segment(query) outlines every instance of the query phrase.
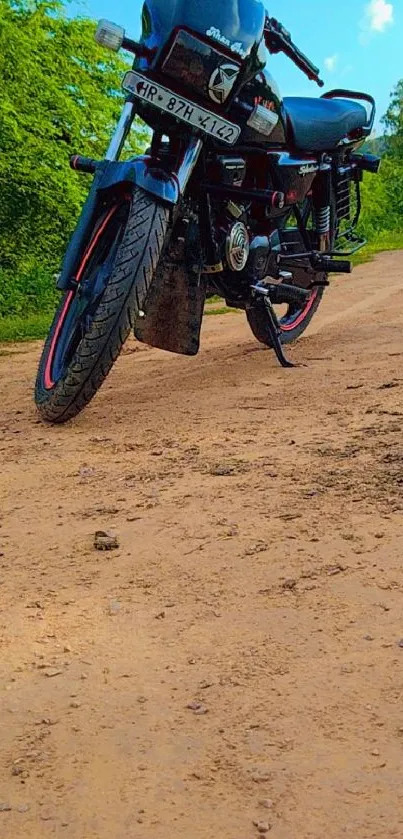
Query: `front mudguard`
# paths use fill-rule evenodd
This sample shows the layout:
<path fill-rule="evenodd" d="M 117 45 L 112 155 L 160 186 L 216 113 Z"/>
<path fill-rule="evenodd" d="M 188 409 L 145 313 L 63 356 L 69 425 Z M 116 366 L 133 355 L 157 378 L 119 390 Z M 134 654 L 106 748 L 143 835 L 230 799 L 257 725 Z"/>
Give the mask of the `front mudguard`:
<path fill-rule="evenodd" d="M 198 159 L 202 146 L 201 140 L 191 137 L 185 145 L 174 170 L 169 171 L 163 167 L 158 159 L 145 155 L 126 162 L 104 160 L 97 164 L 93 181 L 78 222 L 68 245 L 57 282 L 57 289 L 66 290 L 74 286 L 75 274 L 91 235 L 101 202 L 107 193 L 126 186 L 132 190 L 135 186 L 154 196 L 157 201 L 175 207 L 180 201 Z"/>
<path fill-rule="evenodd" d="M 103 175 L 97 188 L 97 193 L 113 190 L 122 185 L 127 185 L 140 187 L 146 192 L 154 196 L 163 203 L 175 205 L 179 202 L 180 194 L 178 179 L 175 173 L 164 170 L 158 161 L 149 156 L 142 156 L 126 162 L 110 162 L 104 170 Z"/>

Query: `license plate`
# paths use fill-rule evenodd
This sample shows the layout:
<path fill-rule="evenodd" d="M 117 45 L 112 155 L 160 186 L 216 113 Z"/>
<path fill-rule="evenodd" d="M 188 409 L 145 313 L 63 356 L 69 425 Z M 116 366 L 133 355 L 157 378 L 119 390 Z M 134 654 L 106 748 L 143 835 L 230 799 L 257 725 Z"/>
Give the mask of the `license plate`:
<path fill-rule="evenodd" d="M 178 96 L 171 91 L 136 72 L 130 71 L 125 74 L 122 86 L 123 90 L 179 120 L 225 143 L 232 145 L 237 141 L 241 130 L 239 126 L 228 121 L 186 99 Z"/>

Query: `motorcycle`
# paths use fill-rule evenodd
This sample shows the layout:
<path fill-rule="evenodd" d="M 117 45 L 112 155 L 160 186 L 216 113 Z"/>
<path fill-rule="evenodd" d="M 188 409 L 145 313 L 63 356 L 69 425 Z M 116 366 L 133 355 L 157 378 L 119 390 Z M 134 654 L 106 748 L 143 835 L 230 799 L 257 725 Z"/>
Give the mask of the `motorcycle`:
<path fill-rule="evenodd" d="M 364 171 L 378 173 L 380 158 L 358 151 L 373 129 L 375 100 L 365 93 L 336 89 L 316 98 L 281 97 L 278 86 L 266 68 L 268 54 L 285 53 L 309 79 L 324 87 L 317 68 L 297 47 L 283 24 L 268 16 L 260 0 L 205 0 L 145 0 L 142 13 L 142 34 L 138 43 L 126 36 L 124 29 L 104 19 L 98 23 L 95 39 L 107 49 L 129 51 L 135 57 L 122 82 L 126 100 L 104 160 L 99 161 L 76 155 L 71 159 L 72 169 L 93 175 L 92 184 L 76 228 L 69 243 L 57 282 L 62 297 L 41 356 L 34 397 L 43 420 L 57 424 L 76 416 L 94 396 L 116 360 L 131 329 L 139 341 L 171 352 L 193 355 L 198 352 L 205 299 L 217 294 L 230 306 L 244 310 L 255 339 L 273 350 L 282 366 L 291 367 L 283 348 L 304 332 L 318 308 L 331 273 L 350 273 L 350 256 L 366 243 L 356 230 L 361 208 L 360 185 Z M 149 151 L 125 162 L 119 158 L 136 114 L 152 129 Z"/>

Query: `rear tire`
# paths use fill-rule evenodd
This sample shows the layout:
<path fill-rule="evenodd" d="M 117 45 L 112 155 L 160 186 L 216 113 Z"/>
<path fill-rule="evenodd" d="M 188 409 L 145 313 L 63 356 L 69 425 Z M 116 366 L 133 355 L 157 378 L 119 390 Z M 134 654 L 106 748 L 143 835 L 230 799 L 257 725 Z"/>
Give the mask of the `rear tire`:
<path fill-rule="evenodd" d="M 40 360 L 35 389 L 35 402 L 42 418 L 49 423 L 63 423 L 77 415 L 92 399 L 102 384 L 120 353 L 133 325 L 136 315 L 142 309 L 167 237 L 169 222 L 169 211 L 137 187 L 131 196 L 130 208 L 116 257 L 106 284 L 89 325 L 88 331 L 84 331 L 74 352 L 57 380 L 53 381 L 52 365 L 62 338 L 69 308 L 76 292 L 66 292 L 56 313 Z M 91 249 L 98 231 L 95 227 L 83 260 L 88 263 Z"/>
<path fill-rule="evenodd" d="M 290 344 L 299 338 L 307 328 L 318 308 L 320 304 L 324 291 L 323 287 L 316 287 L 313 292 L 306 307 L 306 313 L 304 314 L 305 309 L 297 315 L 294 320 L 286 324 L 279 321 L 281 331 L 280 340 L 283 345 Z M 261 305 L 252 307 L 246 310 L 247 319 L 253 334 L 258 341 L 271 348 L 273 348 L 268 329 L 268 317 L 263 302 Z"/>

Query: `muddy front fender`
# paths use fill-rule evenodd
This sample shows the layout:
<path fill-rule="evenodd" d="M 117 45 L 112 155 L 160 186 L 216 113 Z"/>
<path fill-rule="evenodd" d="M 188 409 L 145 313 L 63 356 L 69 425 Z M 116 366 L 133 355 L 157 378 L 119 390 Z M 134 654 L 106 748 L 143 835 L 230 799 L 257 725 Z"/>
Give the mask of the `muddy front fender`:
<path fill-rule="evenodd" d="M 57 283 L 57 289 L 64 290 L 71 288 L 77 266 L 88 243 L 88 239 L 99 211 L 100 203 L 108 192 L 113 192 L 125 186 L 129 188 L 139 187 L 162 203 L 175 207 L 179 202 L 186 189 L 202 148 L 202 142 L 194 137 L 190 137 L 177 161 L 175 166 L 170 170 L 164 167 L 159 160 L 151 155 L 140 156 L 128 161 L 103 161 L 97 164 L 93 181 L 78 222 L 68 245 Z"/>

